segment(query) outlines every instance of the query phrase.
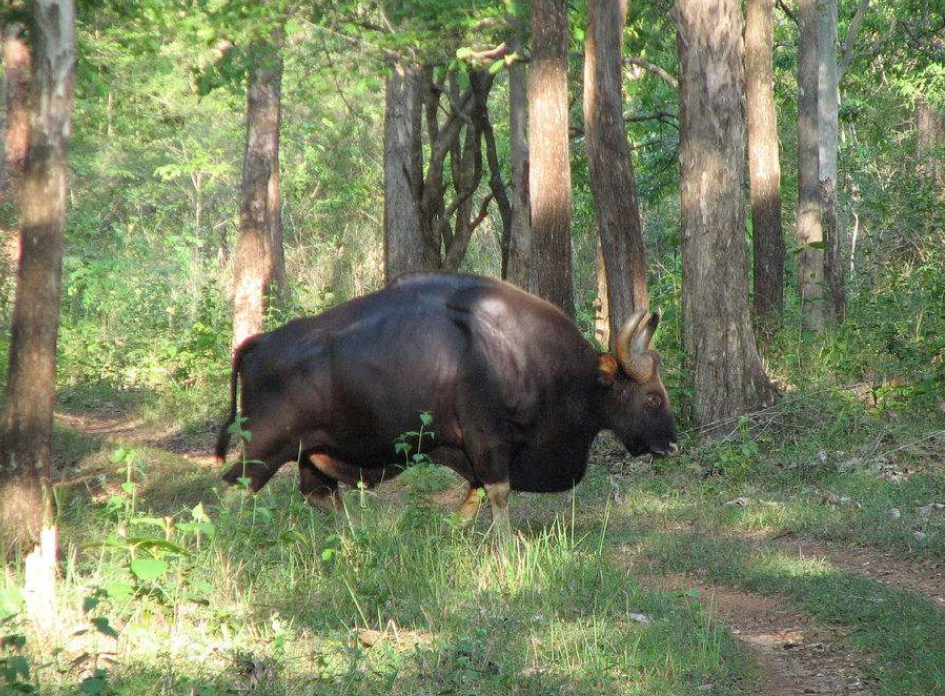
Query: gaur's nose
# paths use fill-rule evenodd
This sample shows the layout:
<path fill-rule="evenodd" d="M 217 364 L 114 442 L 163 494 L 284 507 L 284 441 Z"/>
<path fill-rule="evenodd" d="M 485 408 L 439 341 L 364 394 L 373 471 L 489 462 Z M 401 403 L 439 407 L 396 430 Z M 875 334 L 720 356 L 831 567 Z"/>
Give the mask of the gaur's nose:
<path fill-rule="evenodd" d="M 668 452 L 670 456 L 674 456 L 674 455 L 678 454 L 679 450 L 678 444 L 675 442 L 671 442 L 668 447 Z"/>

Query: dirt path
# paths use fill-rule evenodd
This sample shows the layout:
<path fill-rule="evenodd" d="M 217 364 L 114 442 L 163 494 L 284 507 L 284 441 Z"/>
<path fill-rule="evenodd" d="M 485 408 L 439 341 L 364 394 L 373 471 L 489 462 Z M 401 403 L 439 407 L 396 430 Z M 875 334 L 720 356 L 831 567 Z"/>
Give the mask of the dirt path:
<path fill-rule="evenodd" d="M 810 694 L 829 694 L 833 696 L 866 696 L 873 692 L 862 676 L 868 658 L 851 647 L 841 631 L 822 626 L 807 616 L 785 609 L 786 603 L 776 597 L 751 594 L 715 585 L 703 585 L 691 577 L 679 575 L 655 576 L 654 583 L 662 589 L 669 591 L 699 590 L 700 596 L 690 601 L 700 601 L 708 615 L 725 625 L 757 661 L 761 669 L 758 682 L 742 686 L 742 692 L 754 696 L 802 696 Z"/>
<path fill-rule="evenodd" d="M 215 433 L 201 432 L 198 438 L 166 428 L 145 424 L 143 420 L 130 418 L 127 414 L 107 412 L 90 411 L 81 413 L 71 412 L 58 412 L 55 416 L 56 425 L 83 434 L 107 439 L 120 443 L 152 447 L 172 452 L 188 460 L 202 465 L 214 463 L 213 448 L 212 444 Z M 194 439 L 199 439 L 200 444 L 194 444 Z"/>
<path fill-rule="evenodd" d="M 913 592 L 926 597 L 938 606 L 945 607 L 945 563 L 935 559 L 912 561 L 893 553 L 855 546 L 841 546 L 831 543 L 790 535 L 773 540 L 774 547 L 783 554 L 809 558 L 822 559 L 835 568 L 867 577 L 881 584 Z"/>

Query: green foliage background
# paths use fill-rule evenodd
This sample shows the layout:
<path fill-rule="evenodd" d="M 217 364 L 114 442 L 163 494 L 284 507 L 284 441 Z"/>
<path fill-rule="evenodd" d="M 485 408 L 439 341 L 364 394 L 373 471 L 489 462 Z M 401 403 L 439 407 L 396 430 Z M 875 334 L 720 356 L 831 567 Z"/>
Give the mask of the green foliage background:
<path fill-rule="evenodd" d="M 159 408 L 181 400 L 189 407 L 176 411 L 196 420 L 219 411 L 223 376 L 228 369 L 230 253 L 235 243 L 244 124 L 246 48 L 278 20 L 286 23 L 281 163 L 289 302 L 270 318 L 272 325 L 298 313 L 311 313 L 380 286 L 382 274 L 383 95 L 386 54 L 399 50 L 448 70 L 462 67 L 456 56 L 502 41 L 506 11 L 528 21 L 528 3 L 407 1 L 362 3 L 276 2 L 252 6 L 228 1 L 152 0 L 134 5 L 93 0 L 80 3 L 71 195 L 60 345 L 60 395 L 65 405 L 129 400 Z M 798 334 L 793 270 L 789 268 L 785 328 L 764 351 L 774 374 L 786 384 L 815 357 L 822 377 L 844 383 L 870 373 L 916 373 L 920 390 L 931 390 L 943 381 L 943 205 L 917 158 L 914 113 L 918 98 L 945 105 L 943 43 L 934 30 L 941 13 L 914 1 L 871 3 L 841 90 L 841 210 L 846 230 L 857 229 L 857 249 L 849 281 L 850 317 L 843 327 L 819 341 Z M 627 123 L 635 160 L 655 302 L 666 314 L 661 341 L 676 397 L 685 402 L 678 309 L 681 284 L 678 221 L 676 92 L 656 77 L 628 65 L 625 83 L 628 114 L 669 113 L 662 119 Z M 796 26 L 776 10 L 776 92 L 781 138 L 785 226 L 789 247 L 795 200 Z M 579 320 L 591 334 L 596 278 L 596 229 L 582 137 L 573 138 L 575 274 Z M 674 71 L 676 47 L 669 0 L 632 3 L 624 51 Z M 464 269 L 497 275 L 499 220 L 494 208 L 469 249 Z M 574 2 L 571 71 L 572 125 L 581 126 L 581 57 L 585 6 Z M 508 181 L 507 79 L 500 73 L 489 104 Z M 3 321 L 9 323 L 13 286 L 9 278 L 2 294 Z M 840 2 L 841 37 L 857 3 Z M 8 205 L 2 219 L 12 229 L 13 212 Z"/>

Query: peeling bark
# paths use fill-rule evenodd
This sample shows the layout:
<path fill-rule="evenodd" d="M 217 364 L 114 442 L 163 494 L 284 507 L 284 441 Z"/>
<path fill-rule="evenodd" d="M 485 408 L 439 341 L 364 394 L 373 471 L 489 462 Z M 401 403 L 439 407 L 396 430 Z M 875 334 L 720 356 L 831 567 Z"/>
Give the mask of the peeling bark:
<path fill-rule="evenodd" d="M 531 289 L 532 263 L 532 236 L 530 202 L 528 187 L 529 181 L 527 121 L 528 115 L 526 65 L 521 61 L 517 61 L 509 67 L 509 113 L 511 174 L 511 224 L 506 279 L 526 290 Z M 521 53 L 521 41 L 517 34 L 512 46 L 516 53 Z"/>
<path fill-rule="evenodd" d="M 52 506 L 49 484 L 51 477 L 51 437 L 55 397 L 56 351 L 61 289 L 61 267 L 68 186 L 68 149 L 70 140 L 75 55 L 75 8 L 72 0 L 33 0 L 33 68 L 29 152 L 20 192 L 21 228 L 21 252 L 11 334 L 9 371 L 0 426 L 0 517 L 3 521 L 1 544 L 21 543 L 38 535 L 44 523 L 51 526 Z"/>
<path fill-rule="evenodd" d="M 566 0 L 535 0 L 532 7 L 532 53 L 529 68 L 528 95 L 529 143 L 529 190 L 533 236 L 534 292 L 558 306 L 570 317 L 574 314 L 573 296 L 571 226 L 571 184 L 568 118 L 567 53 L 569 34 Z"/>
<path fill-rule="evenodd" d="M 754 313 L 762 330 L 769 330 L 779 322 L 783 307 L 784 269 L 786 251 L 782 231 L 781 178 L 777 124 L 773 85 L 773 0 L 748 0 L 746 10 L 745 44 L 746 104 L 748 140 L 748 155 L 753 235 Z"/>
<path fill-rule="evenodd" d="M 817 0 L 799 0 L 797 6 L 799 32 L 798 47 L 798 205 L 796 219 L 796 234 L 800 249 L 797 260 L 803 327 L 820 332 L 825 329 L 826 312 L 825 303 L 824 246 L 819 169 L 818 98 L 819 83 L 818 74 L 818 19 Z"/>
<path fill-rule="evenodd" d="M 256 43 L 254 47 L 254 63 L 248 79 L 247 96 L 247 136 L 243 168 L 241 191 L 240 227 L 234 257 L 234 323 L 232 345 L 237 348 L 246 338 L 262 330 L 268 306 L 279 297 L 284 285 L 284 261 L 279 173 L 279 140 L 282 67 L 282 31 L 275 30 L 270 41 Z"/>
<path fill-rule="evenodd" d="M 5 125 L 3 143 L 3 156 L 0 162 L 0 204 L 15 195 L 17 183 L 25 172 L 29 142 L 29 97 L 31 73 L 31 58 L 25 35 L 25 28 L 20 23 L 8 23 L 0 29 L 2 44 L 3 70 L 3 86 L 5 110 Z"/>
<path fill-rule="evenodd" d="M 420 212 L 418 204 L 422 175 L 420 139 L 420 77 L 416 68 L 396 64 L 388 78 L 386 92 L 384 169 L 385 179 L 384 222 L 384 254 L 385 278 L 388 283 L 404 273 L 424 268 L 424 246 L 420 225 Z"/>
<path fill-rule="evenodd" d="M 645 253 L 631 152 L 623 120 L 622 74 L 623 30 L 626 20 L 627 0 L 589 0 L 585 53 L 584 92 L 584 122 L 590 183 L 598 214 L 599 233 L 606 276 L 608 319 L 610 323 L 609 342 L 615 340 L 620 328 L 636 310 L 648 307 Z"/>
<path fill-rule="evenodd" d="M 748 275 L 743 197 L 745 134 L 742 106 L 744 86 L 741 2 L 737 0 L 677 0 L 680 100 L 680 174 L 683 269 L 683 300 L 684 336 L 692 377 L 695 422 L 719 435 L 727 431 L 711 427 L 722 420 L 772 401 L 773 391 L 760 360 L 749 318 L 747 290 Z"/>
<path fill-rule="evenodd" d="M 838 163 L 839 109 L 839 79 L 837 33 L 837 0 L 818 0 L 818 82 L 819 182 L 823 232 L 827 311 L 829 319 L 834 323 L 842 322 L 845 312 L 844 266 L 842 258 L 842 240 L 843 234 L 838 213 L 837 183 Z"/>

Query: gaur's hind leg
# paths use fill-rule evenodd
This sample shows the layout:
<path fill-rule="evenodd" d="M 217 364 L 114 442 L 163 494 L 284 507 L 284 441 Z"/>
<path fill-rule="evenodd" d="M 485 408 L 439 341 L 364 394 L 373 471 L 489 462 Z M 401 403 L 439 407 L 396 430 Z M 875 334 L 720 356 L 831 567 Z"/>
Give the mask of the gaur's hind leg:
<path fill-rule="evenodd" d="M 507 446 L 500 444 L 485 447 L 474 444 L 469 456 L 474 468 L 477 480 L 484 482 L 484 487 L 492 509 L 494 525 L 501 535 L 506 535 L 511 530 L 508 509 L 509 477 L 508 466 L 509 459 Z"/>
<path fill-rule="evenodd" d="M 319 470 L 307 456 L 299 460 L 299 490 L 310 505 L 327 513 L 332 513 L 340 508 L 340 499 L 338 493 L 338 481 L 326 475 Z"/>
<path fill-rule="evenodd" d="M 508 503 L 509 485 L 507 481 L 489 484 L 485 484 L 485 489 L 490 501 L 490 505 L 493 513 L 493 524 L 501 536 L 508 536 L 511 530 L 508 508 Z"/>
<path fill-rule="evenodd" d="M 477 517 L 482 505 L 482 501 L 485 496 L 481 486 L 471 483 L 468 492 L 460 504 L 457 510 L 464 523 L 470 523 Z"/>
<path fill-rule="evenodd" d="M 494 528 L 503 536 L 507 536 L 511 529 L 508 511 L 509 471 L 511 456 L 507 426 L 502 420 L 494 417 L 490 408 L 489 399 L 481 397 L 476 389 L 461 396 L 458 412 L 466 454 L 471 465 L 474 480 L 483 482 L 493 513 Z"/>
<path fill-rule="evenodd" d="M 479 512 L 484 496 L 482 488 L 483 484 L 477 479 L 471 462 L 464 451 L 455 447 L 436 447 L 429 454 L 430 459 L 436 464 L 446 466 L 461 476 L 469 482 L 469 489 L 459 505 L 457 510 L 465 524 L 475 519 Z"/>

